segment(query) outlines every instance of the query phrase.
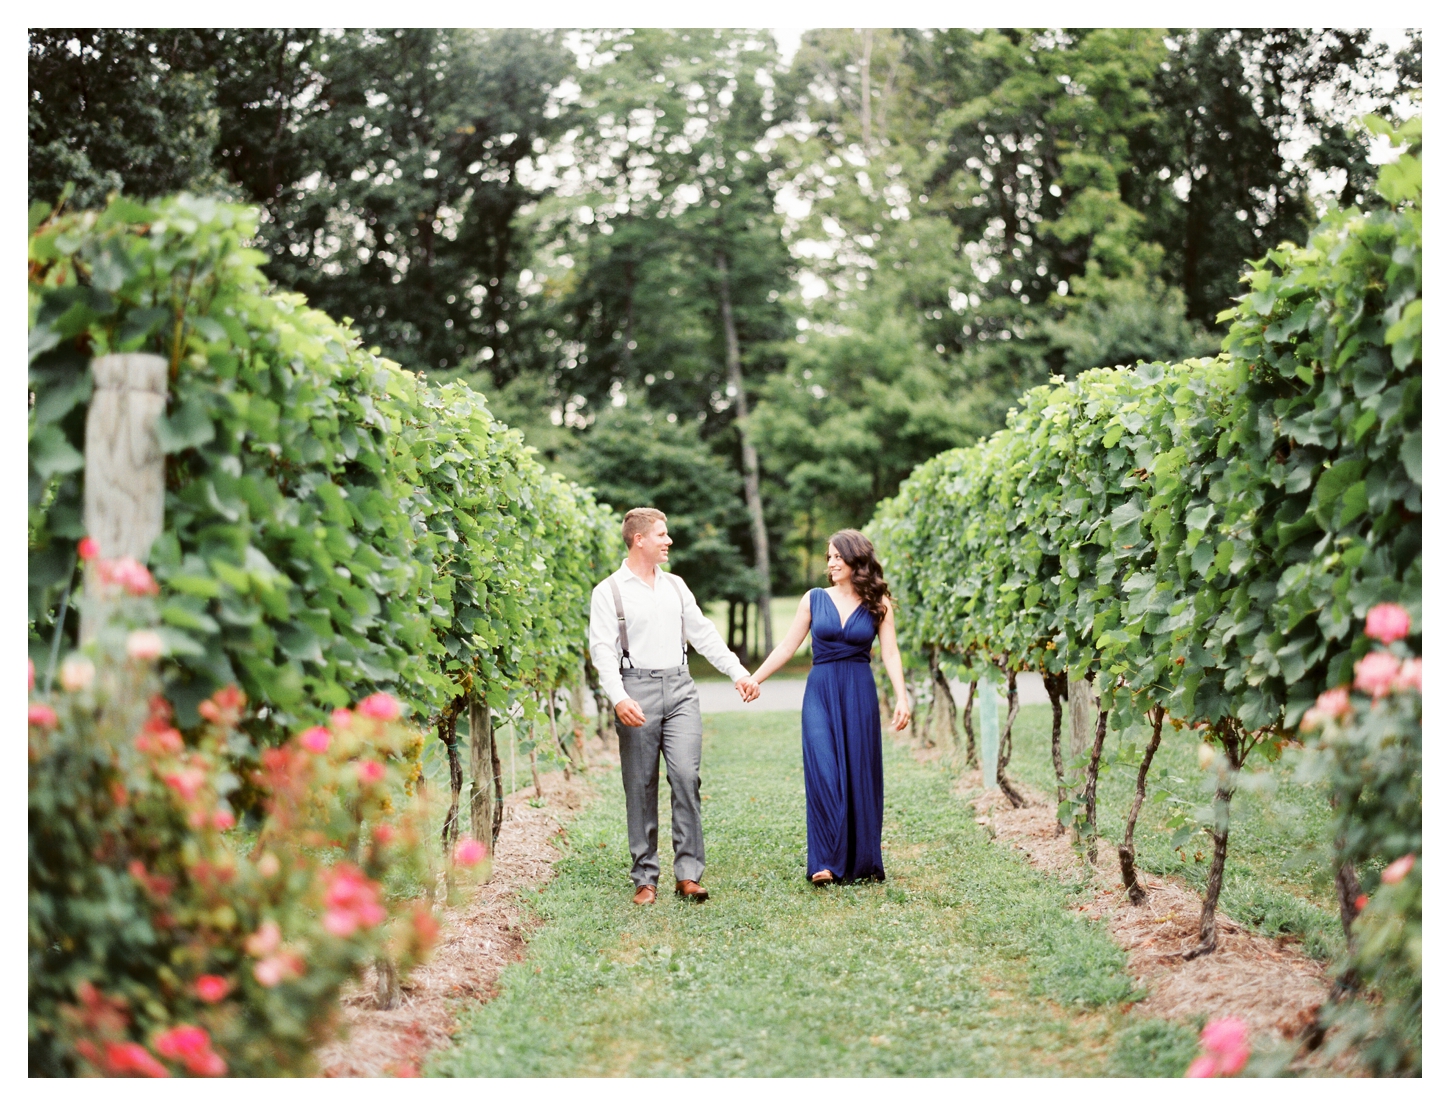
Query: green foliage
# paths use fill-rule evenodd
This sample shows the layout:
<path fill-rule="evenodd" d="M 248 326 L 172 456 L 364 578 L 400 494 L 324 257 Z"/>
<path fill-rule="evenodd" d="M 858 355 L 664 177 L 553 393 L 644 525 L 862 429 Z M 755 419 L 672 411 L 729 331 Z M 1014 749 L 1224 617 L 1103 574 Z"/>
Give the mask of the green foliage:
<path fill-rule="evenodd" d="M 241 781 L 232 768 L 244 696 L 228 687 L 201 705 L 208 723 L 190 746 L 175 729 L 151 664 L 127 657 L 128 625 L 154 625 L 158 602 L 128 598 L 95 644 L 69 661 L 64 690 L 44 704 L 32 701 L 29 741 L 29 1068 L 32 1076 L 157 1074 L 155 1050 L 176 1074 L 262 1076 L 310 1074 L 315 1050 L 333 1031 L 340 988 L 365 965 L 385 955 L 404 973 L 425 954 L 438 928 L 427 901 L 408 901 L 418 888 L 428 894 L 441 876 L 421 808 L 409 794 L 422 740 L 415 731 L 368 714 L 369 705 L 395 717 L 398 706 L 377 701 L 308 735 L 311 741 L 268 750 L 251 784 L 266 812 L 255 835 L 231 829 Z M 177 1050 L 177 1031 L 192 1038 L 193 1047 Z M 385 893 L 384 884 L 406 889 L 401 899 Z"/>
<path fill-rule="evenodd" d="M 81 455 L 90 383 L 87 358 L 110 351 L 155 350 L 171 360 L 170 397 L 160 436 L 167 458 L 166 529 L 151 552 L 151 564 L 167 598 L 162 613 L 171 661 L 166 685 L 185 726 L 196 724 L 195 706 L 216 688 L 237 682 L 267 717 L 251 716 L 247 728 L 273 739 L 377 688 L 389 688 L 426 716 L 467 688 L 459 679 L 476 670 L 496 706 L 528 682 L 557 680 L 565 655 L 581 641 L 588 605 L 579 598 L 611 559 L 611 523 L 589 495 L 544 472 L 516 435 L 491 419 L 480 398 L 461 386 L 433 388 L 362 346 L 355 334 L 289 293 L 270 293 L 257 266 L 264 257 L 244 244 L 257 233 L 255 211 L 182 196 L 145 207 L 117 198 L 102 212 L 47 217 L 42 204 L 32 215 L 31 296 L 30 611 L 33 655 L 49 648 L 58 598 L 74 584 L 72 546 L 81 533 Z"/>
<path fill-rule="evenodd" d="M 968 659 L 989 655 L 1019 669 L 1099 671 L 1125 687 L 1120 706 L 1163 704 L 1174 717 L 1216 724 L 1229 715 L 1250 731 L 1296 721 L 1319 687 L 1342 682 L 1366 641 L 1351 629 L 1375 601 L 1400 600 L 1417 616 L 1420 578 L 1419 223 L 1416 193 L 1404 193 L 1393 208 L 1331 213 L 1304 249 L 1285 245 L 1246 276 L 1251 290 L 1225 317 L 1234 321 L 1220 359 L 1140 366 L 1134 371 L 1096 370 L 1028 392 L 1004 429 L 977 446 L 940 455 L 918 470 L 872 524 L 894 592 L 902 600 L 902 638 L 916 650 L 939 646 Z M 1418 158 L 1409 153 L 1382 175 L 1387 190 L 1418 178 Z"/>

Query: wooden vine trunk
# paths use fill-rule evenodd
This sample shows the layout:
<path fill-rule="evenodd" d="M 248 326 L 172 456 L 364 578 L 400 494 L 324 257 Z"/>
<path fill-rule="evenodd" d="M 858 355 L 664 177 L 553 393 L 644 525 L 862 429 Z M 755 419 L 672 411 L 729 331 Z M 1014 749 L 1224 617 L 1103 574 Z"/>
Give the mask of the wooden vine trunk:
<path fill-rule="evenodd" d="M 938 650 L 933 648 L 930 661 L 933 690 L 931 735 L 955 753 L 960 745 L 957 727 L 956 709 L 949 682 L 942 668 Z"/>
<path fill-rule="evenodd" d="M 1229 839 L 1231 803 L 1236 789 L 1236 775 L 1250 746 L 1235 719 L 1227 718 L 1220 722 L 1217 733 L 1231 770 L 1222 776 L 1215 790 L 1214 805 L 1214 824 L 1212 829 L 1213 853 L 1200 921 L 1200 945 L 1184 954 L 1185 959 L 1192 959 L 1213 952 L 1217 945 L 1216 906 L 1221 892 Z"/>
<path fill-rule="evenodd" d="M 1105 708 L 1098 711 L 1096 731 L 1084 787 L 1084 815 L 1088 838 L 1087 843 L 1088 860 L 1095 865 L 1097 861 L 1097 841 L 1098 837 L 1096 792 L 1103 748 L 1105 741 L 1108 713 Z"/>
<path fill-rule="evenodd" d="M 1067 677 L 1064 673 L 1045 673 L 1044 685 L 1050 699 L 1052 714 L 1051 752 L 1056 784 L 1056 800 L 1059 812 L 1068 795 L 1064 771 L 1061 743 L 1063 710 L 1063 702 L 1067 695 Z M 1055 826 L 1055 835 L 1063 834 L 1065 827 L 1059 814 Z"/>
<path fill-rule="evenodd" d="M 997 785 L 1015 809 L 1026 805 L 1026 800 L 1015 788 L 1006 775 L 1006 770 L 1011 758 L 1012 746 L 1012 729 L 1019 710 L 1019 695 L 1017 685 L 1017 671 L 1009 670 L 1007 674 L 1008 713 L 999 746 L 997 765 Z"/>
<path fill-rule="evenodd" d="M 108 560 L 129 557 L 145 564 L 164 523 L 165 461 L 157 434 L 157 425 L 167 401 L 168 359 L 147 352 L 98 356 L 90 363 L 94 388 L 86 421 L 83 517 L 86 532 L 97 544 L 99 557 Z M 80 639 L 83 644 L 94 638 L 105 616 L 96 601 L 98 596 L 92 570 L 86 571 L 87 602 L 81 616 Z"/>
<path fill-rule="evenodd" d="M 969 685 L 967 701 L 964 709 L 963 716 L 965 744 L 965 764 L 967 768 L 976 767 L 978 763 L 974 710 L 977 687 L 977 680 L 972 680 Z"/>
<path fill-rule="evenodd" d="M 457 717 L 462 705 L 461 700 L 455 699 L 443 713 L 438 724 L 438 735 L 445 747 L 448 762 L 450 783 L 450 805 L 444 820 L 441 835 L 441 844 L 445 858 L 450 858 L 459 836 L 458 820 L 460 799 L 463 783 L 463 771 L 458 753 L 456 733 Z"/>
<path fill-rule="evenodd" d="M 1124 839 L 1118 850 L 1124 886 L 1132 903 L 1140 904 L 1146 900 L 1146 894 L 1138 880 L 1135 865 L 1134 830 L 1145 796 L 1147 776 L 1153 759 L 1160 743 L 1165 712 L 1163 706 L 1155 706 L 1150 713 L 1153 731 L 1138 772 L 1135 794 L 1126 823 Z"/>

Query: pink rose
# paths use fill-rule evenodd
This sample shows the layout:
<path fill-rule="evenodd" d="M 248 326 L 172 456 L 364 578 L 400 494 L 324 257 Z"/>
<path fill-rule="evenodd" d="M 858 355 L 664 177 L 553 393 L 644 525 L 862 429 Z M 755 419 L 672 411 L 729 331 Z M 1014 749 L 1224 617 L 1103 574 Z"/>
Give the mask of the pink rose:
<path fill-rule="evenodd" d="M 273 952 L 278 948 L 281 938 L 280 928 L 276 920 L 266 919 L 256 932 L 247 938 L 244 947 L 249 954 L 255 957 L 263 957 Z"/>
<path fill-rule="evenodd" d="M 466 867 L 472 867 L 480 863 L 488 857 L 488 849 L 484 844 L 474 839 L 467 837 L 463 837 L 457 843 L 453 852 L 453 859 L 455 863 Z"/>
<path fill-rule="evenodd" d="M 230 829 L 236 825 L 236 819 L 234 814 L 230 810 L 224 809 L 218 809 L 212 816 L 212 824 L 215 829 L 219 831 L 225 831 Z"/>
<path fill-rule="evenodd" d="M 112 1074 L 123 1076 L 132 1075 L 155 1078 L 168 1078 L 170 1074 L 143 1046 L 133 1043 L 108 1042 L 106 1046 L 106 1065 Z"/>
<path fill-rule="evenodd" d="M 397 700 L 387 693 L 379 692 L 367 697 L 357 704 L 357 711 L 365 716 L 382 721 L 393 721 L 401 715 L 401 707 Z"/>
<path fill-rule="evenodd" d="M 367 879 L 360 870 L 348 864 L 339 864 L 330 872 L 330 881 L 325 896 L 326 910 L 323 921 L 324 928 L 333 935 L 343 938 L 351 936 L 359 927 L 370 928 L 386 920 L 386 910 L 378 900 L 379 885 Z"/>
<path fill-rule="evenodd" d="M 329 910 L 324 913 L 323 924 L 324 929 L 329 933 L 340 938 L 350 937 L 358 928 L 359 920 L 353 912 L 342 910 Z"/>
<path fill-rule="evenodd" d="M 1384 644 L 1389 644 L 1407 637 L 1410 627 L 1410 615 L 1400 604 L 1390 603 L 1382 603 L 1373 607 L 1367 612 L 1365 630 L 1367 636 Z"/>
<path fill-rule="evenodd" d="M 265 987 L 271 988 L 288 979 L 296 978 L 301 975 L 305 965 L 296 954 L 283 952 L 268 957 L 260 961 L 254 966 L 253 973 L 257 981 Z"/>
<path fill-rule="evenodd" d="M 62 665 L 59 673 L 61 686 L 65 691 L 73 693 L 89 688 L 93 682 L 96 674 L 95 666 L 89 659 L 83 656 L 76 655 L 67 658 Z"/>
<path fill-rule="evenodd" d="M 1184 1076 L 1188 1078 L 1211 1078 L 1216 1075 L 1217 1067 L 1213 1058 L 1208 1056 L 1198 1056 L 1189 1066 Z"/>
<path fill-rule="evenodd" d="M 1247 1043 L 1247 1026 L 1242 1020 L 1235 1018 L 1227 1018 L 1213 1021 L 1207 1024 L 1200 1036 L 1200 1044 L 1206 1051 L 1222 1054 L 1232 1052 L 1245 1047 Z"/>
<path fill-rule="evenodd" d="M 1403 662 L 1392 686 L 1395 691 L 1414 691 L 1418 694 L 1422 689 L 1422 660 L 1418 658 L 1412 658 Z"/>
<path fill-rule="evenodd" d="M 1336 687 L 1321 693 L 1312 709 L 1306 712 L 1300 724 L 1302 729 L 1312 730 L 1328 720 L 1340 718 L 1352 708 L 1348 687 Z"/>
<path fill-rule="evenodd" d="M 29 706 L 28 713 L 28 719 L 29 725 L 45 729 L 51 729 L 58 725 L 58 717 L 55 711 L 48 705 L 41 703 L 34 703 Z"/>
<path fill-rule="evenodd" d="M 163 775 L 163 781 L 179 795 L 184 802 L 191 802 L 206 781 L 206 774 L 204 770 L 196 767 L 190 767 Z"/>
<path fill-rule="evenodd" d="M 384 779 L 386 771 L 382 764 L 374 760 L 364 760 L 356 764 L 355 769 L 357 777 L 360 783 L 367 785 L 378 783 Z"/>
<path fill-rule="evenodd" d="M 270 879 L 280 872 L 280 861 L 271 851 L 265 853 L 258 859 L 256 867 L 259 874 L 264 878 Z"/>
<path fill-rule="evenodd" d="M 1356 899 L 1354 904 L 1356 912 L 1363 912 L 1367 907 L 1369 903 L 1369 897 L 1365 894 L 1360 894 Z"/>
<path fill-rule="evenodd" d="M 377 826 L 373 830 L 372 838 L 375 844 L 382 846 L 387 846 L 396 838 L 396 831 L 394 827 L 385 823 Z"/>
<path fill-rule="evenodd" d="M 80 560 L 85 561 L 89 561 L 95 558 L 99 553 L 99 546 L 95 539 L 88 536 L 79 541 L 77 547 L 77 553 Z"/>
<path fill-rule="evenodd" d="M 194 984 L 194 989 L 198 997 L 206 1003 L 212 1004 L 222 1001 L 230 991 L 231 985 L 227 979 L 216 975 L 206 974 L 197 978 Z"/>
<path fill-rule="evenodd" d="M 154 1042 L 157 1052 L 168 1059 L 181 1062 L 192 1074 L 202 1076 L 220 1076 L 226 1073 L 226 1064 L 212 1049 L 209 1033 L 205 1029 L 187 1025 L 180 1025 L 159 1035 Z"/>
<path fill-rule="evenodd" d="M 1377 700 L 1389 692 L 1400 673 L 1400 662 L 1388 652 L 1373 652 L 1360 659 L 1355 666 L 1355 688 L 1369 694 Z"/>
<path fill-rule="evenodd" d="M 303 747 L 314 753 L 321 754 L 326 752 L 330 744 L 331 735 L 325 728 L 318 726 L 309 729 L 302 734 L 299 739 Z"/>
<path fill-rule="evenodd" d="M 138 629 L 128 635 L 126 643 L 126 652 L 131 658 L 144 661 L 153 661 L 162 656 L 165 650 L 163 639 L 156 631 L 148 629 Z"/>
<path fill-rule="evenodd" d="M 96 578 L 103 587 L 118 588 L 133 596 L 155 595 L 160 591 L 148 569 L 133 558 L 123 557 L 115 560 L 97 560 L 95 570 Z"/>
<path fill-rule="evenodd" d="M 33 660 L 27 659 L 28 671 L 28 690 L 33 691 L 35 686 L 35 668 Z"/>
<path fill-rule="evenodd" d="M 330 719 L 330 723 L 335 730 L 342 730 L 347 728 L 351 725 L 353 718 L 352 712 L 344 708 L 337 708 L 331 712 Z"/>
<path fill-rule="evenodd" d="M 1385 884 L 1397 884 L 1413 869 L 1416 859 L 1414 854 L 1406 854 L 1386 867 L 1381 876 L 1381 882 Z"/>

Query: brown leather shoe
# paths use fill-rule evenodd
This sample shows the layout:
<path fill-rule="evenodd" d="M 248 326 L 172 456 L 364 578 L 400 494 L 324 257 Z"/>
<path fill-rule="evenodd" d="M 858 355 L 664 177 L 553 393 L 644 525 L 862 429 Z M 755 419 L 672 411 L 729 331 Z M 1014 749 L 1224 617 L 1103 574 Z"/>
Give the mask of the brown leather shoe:
<path fill-rule="evenodd" d="M 637 890 L 632 900 L 633 904 L 638 905 L 646 905 L 653 904 L 656 900 L 656 890 L 654 886 L 650 885 L 642 885 Z"/>
<path fill-rule="evenodd" d="M 681 880 L 676 882 L 676 892 L 679 897 L 698 903 L 706 901 L 709 896 L 707 891 L 697 882 L 693 880 Z"/>

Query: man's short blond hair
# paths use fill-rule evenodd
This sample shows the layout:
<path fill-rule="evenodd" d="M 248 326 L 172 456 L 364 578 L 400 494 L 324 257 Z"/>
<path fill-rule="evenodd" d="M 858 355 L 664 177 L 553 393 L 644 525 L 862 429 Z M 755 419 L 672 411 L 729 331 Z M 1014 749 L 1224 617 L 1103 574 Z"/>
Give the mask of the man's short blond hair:
<path fill-rule="evenodd" d="M 650 507 L 638 507 L 628 511 L 623 518 L 622 533 L 627 550 L 632 549 L 635 536 L 648 533 L 656 522 L 667 522 L 667 516 L 660 510 Z"/>

